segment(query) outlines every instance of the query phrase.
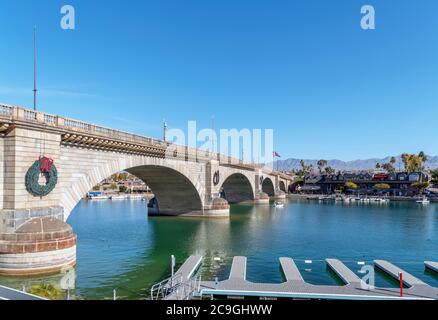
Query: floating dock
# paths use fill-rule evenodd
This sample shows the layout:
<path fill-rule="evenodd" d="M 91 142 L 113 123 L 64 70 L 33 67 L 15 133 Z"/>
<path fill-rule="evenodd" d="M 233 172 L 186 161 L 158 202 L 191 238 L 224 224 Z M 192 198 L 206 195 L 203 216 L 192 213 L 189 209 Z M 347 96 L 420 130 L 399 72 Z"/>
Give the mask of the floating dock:
<path fill-rule="evenodd" d="M 176 273 L 181 274 L 184 280 L 189 280 L 194 274 L 201 264 L 202 262 L 202 256 L 196 255 L 191 255 L 178 270 Z"/>
<path fill-rule="evenodd" d="M 400 288 L 392 288 L 370 287 L 354 272 L 338 259 L 327 259 L 326 264 L 344 282 L 344 286 L 316 285 L 306 283 L 297 266 L 292 258 L 283 257 L 278 260 L 285 280 L 283 283 L 257 283 L 246 280 L 247 258 L 239 256 L 233 258 L 231 270 L 228 278 L 222 281 L 200 281 L 197 289 L 192 292 L 192 297 L 199 299 L 212 298 L 223 298 L 236 299 L 249 298 L 272 299 L 307 299 L 330 300 L 438 300 L 438 289 L 427 284 L 404 270 L 385 260 L 375 260 L 373 265 L 397 280 L 402 272 L 404 285 L 403 294 L 400 293 Z M 196 270 L 201 263 L 202 257 L 192 255 L 180 269 Z M 425 262 L 426 267 L 438 272 L 438 262 Z M 191 281 L 189 276 L 186 281 Z"/>
<path fill-rule="evenodd" d="M 0 286 L 0 300 L 46 300 L 46 299 L 33 295 L 14 289 L 3 286 Z"/>
<path fill-rule="evenodd" d="M 431 270 L 438 273 L 438 262 L 425 261 L 425 265 L 427 269 Z"/>
<path fill-rule="evenodd" d="M 198 255 L 191 255 L 176 272 L 174 277 L 164 282 L 161 290 L 168 290 L 169 294 L 164 294 L 163 300 L 185 300 L 192 297 L 193 292 L 200 288 L 200 282 L 194 281 L 193 279 L 197 270 L 198 270 L 201 265 L 203 257 Z"/>

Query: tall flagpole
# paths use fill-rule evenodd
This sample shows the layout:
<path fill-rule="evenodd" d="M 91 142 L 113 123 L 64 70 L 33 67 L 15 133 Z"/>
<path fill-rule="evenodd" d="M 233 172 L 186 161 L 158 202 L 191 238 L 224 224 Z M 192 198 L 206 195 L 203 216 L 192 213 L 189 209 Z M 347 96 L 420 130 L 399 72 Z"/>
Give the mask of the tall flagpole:
<path fill-rule="evenodd" d="M 37 93 L 36 82 L 36 48 L 36 26 L 34 26 L 34 90 L 33 88 L 34 96 L 34 110 L 35 112 L 37 107 L 36 104 L 36 97 Z"/>

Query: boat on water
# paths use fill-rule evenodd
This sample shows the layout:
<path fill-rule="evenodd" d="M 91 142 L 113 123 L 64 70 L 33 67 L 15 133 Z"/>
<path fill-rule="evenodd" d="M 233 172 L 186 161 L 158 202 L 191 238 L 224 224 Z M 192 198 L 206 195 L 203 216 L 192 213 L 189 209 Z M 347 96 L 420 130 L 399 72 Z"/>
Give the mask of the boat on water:
<path fill-rule="evenodd" d="M 278 208 L 284 208 L 284 204 L 285 203 L 275 202 L 273 206 L 273 207 Z"/>
<path fill-rule="evenodd" d="M 104 200 L 108 200 L 110 198 L 107 196 L 100 195 L 102 196 L 91 196 L 87 198 L 90 200 L 94 200 L 92 201 L 100 200 L 100 201 Z"/>
<path fill-rule="evenodd" d="M 143 196 L 141 195 L 130 195 L 129 198 L 131 200 L 142 200 L 143 198 Z"/>
<path fill-rule="evenodd" d="M 127 199 L 126 196 L 122 196 L 120 195 L 118 196 L 111 196 L 111 198 L 109 199 L 114 200 L 123 200 Z"/>
<path fill-rule="evenodd" d="M 421 199 L 416 201 L 416 203 L 423 204 L 429 204 L 430 202 L 431 201 L 426 198 L 428 197 L 424 197 Z"/>

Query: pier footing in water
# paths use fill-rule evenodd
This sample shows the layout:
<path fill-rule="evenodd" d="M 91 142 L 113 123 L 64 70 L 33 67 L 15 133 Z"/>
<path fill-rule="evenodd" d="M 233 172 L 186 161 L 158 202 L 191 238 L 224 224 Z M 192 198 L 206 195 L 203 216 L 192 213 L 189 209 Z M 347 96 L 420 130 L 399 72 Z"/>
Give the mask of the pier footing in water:
<path fill-rule="evenodd" d="M 37 210 L 1 210 L 0 215 L 3 219 L 3 223 L 0 234 L 0 275 L 20 276 L 37 275 L 56 273 L 73 267 L 76 263 L 76 236 L 70 226 L 62 220 L 62 209 L 54 208 L 41 208 Z"/>

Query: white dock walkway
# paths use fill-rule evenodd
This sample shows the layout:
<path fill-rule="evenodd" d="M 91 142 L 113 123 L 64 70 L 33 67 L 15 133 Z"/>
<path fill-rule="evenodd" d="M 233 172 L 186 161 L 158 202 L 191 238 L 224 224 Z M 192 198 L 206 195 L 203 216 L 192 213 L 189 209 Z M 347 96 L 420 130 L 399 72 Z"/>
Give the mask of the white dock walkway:
<path fill-rule="evenodd" d="M 295 282 L 304 283 L 304 280 L 300 272 L 295 263 L 291 258 L 282 257 L 279 259 L 283 274 L 284 274 L 286 281 L 290 281 Z"/>
<path fill-rule="evenodd" d="M 403 277 L 403 283 L 409 287 L 420 286 L 428 286 L 428 285 L 419 279 L 409 273 L 398 267 L 387 261 L 383 260 L 375 260 L 374 263 L 377 267 L 383 271 L 397 280 L 399 280 L 399 274 L 402 273 Z"/>
<path fill-rule="evenodd" d="M 424 262 L 426 267 L 431 270 L 438 273 L 438 262 L 426 261 Z"/>
<path fill-rule="evenodd" d="M 246 275 L 247 257 L 237 256 L 233 258 L 233 260 L 229 277 L 231 279 L 235 279 L 246 280 Z"/>
<path fill-rule="evenodd" d="M 177 271 L 176 274 L 181 274 L 183 278 L 184 281 L 190 279 L 198 268 L 202 262 L 202 256 L 198 255 L 193 255 L 189 257 Z"/>
<path fill-rule="evenodd" d="M 346 285 L 361 285 L 362 281 L 358 276 L 343 263 L 340 260 L 336 259 L 326 259 L 326 262 L 331 269 L 335 272 L 344 283 Z"/>

